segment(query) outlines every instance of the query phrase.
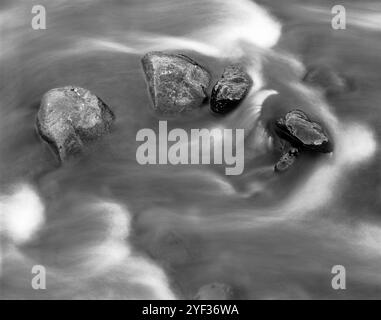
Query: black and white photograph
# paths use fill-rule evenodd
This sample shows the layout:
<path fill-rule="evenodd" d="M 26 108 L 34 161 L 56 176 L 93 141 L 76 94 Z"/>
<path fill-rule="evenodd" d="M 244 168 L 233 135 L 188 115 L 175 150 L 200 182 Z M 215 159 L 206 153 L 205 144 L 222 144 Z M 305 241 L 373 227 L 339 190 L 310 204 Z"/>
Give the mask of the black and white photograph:
<path fill-rule="evenodd" d="M 235 320 L 243 313 L 239 303 L 251 300 L 380 300 L 381 294 L 381 0 L 0 0 L 0 300 L 106 300 L 143 301 L 136 310 L 136 319 L 175 319 L 179 316 L 208 319 L 209 315 L 223 315 Z M 188 301 L 180 307 L 175 300 Z"/>

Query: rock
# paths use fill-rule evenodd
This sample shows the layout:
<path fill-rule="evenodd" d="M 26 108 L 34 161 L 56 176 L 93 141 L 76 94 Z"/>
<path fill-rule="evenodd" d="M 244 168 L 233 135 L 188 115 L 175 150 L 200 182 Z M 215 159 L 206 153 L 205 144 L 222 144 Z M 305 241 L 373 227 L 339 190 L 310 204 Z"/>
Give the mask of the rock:
<path fill-rule="evenodd" d="M 194 298 L 194 300 L 227 300 L 232 299 L 233 295 L 233 291 L 230 286 L 220 283 L 211 283 L 213 284 L 208 284 L 201 287 L 198 291 L 198 292 Z"/>
<path fill-rule="evenodd" d="M 149 52 L 142 59 L 142 63 L 149 89 L 150 94 L 153 101 L 153 106 L 156 111 L 163 114 L 170 114 L 187 113 L 199 108 L 207 96 L 206 90 L 210 83 L 211 79 L 209 72 L 190 58 L 184 55 L 176 54 L 168 54 L 160 52 Z"/>
<path fill-rule="evenodd" d="M 325 66 L 317 65 L 319 66 L 313 66 L 309 67 L 303 79 L 303 81 L 312 85 L 318 86 L 324 90 L 327 95 L 332 95 L 341 93 L 346 91 L 350 89 L 350 85 L 349 81 L 342 76 L 335 72 L 329 67 Z"/>
<path fill-rule="evenodd" d="M 158 260 L 171 266 L 182 265 L 190 262 L 193 258 L 194 248 L 188 244 L 187 240 L 178 233 L 174 231 L 169 231 L 165 233 L 160 233 L 155 237 L 149 250 L 151 255 Z"/>
<path fill-rule="evenodd" d="M 50 90 L 43 96 L 37 116 L 37 129 L 40 135 L 45 141 L 49 143 L 58 154 L 61 162 L 71 156 L 81 152 L 84 144 L 97 138 L 109 131 L 115 117 L 110 108 L 99 98 L 88 90 L 78 87 L 68 86 Z"/>
<path fill-rule="evenodd" d="M 274 168 L 275 171 L 278 172 L 283 172 L 287 170 L 292 166 L 296 159 L 299 153 L 299 150 L 296 148 L 291 147 L 287 152 L 286 152 L 282 155 L 280 159 L 276 164 Z"/>
<path fill-rule="evenodd" d="M 275 130 L 276 134 L 281 138 L 289 142 L 293 146 L 301 151 L 302 149 L 324 153 L 333 152 L 333 145 L 325 131 L 321 125 L 310 120 L 304 112 L 299 110 L 292 110 L 286 114 L 284 118 L 281 118 L 276 121 Z"/>
<path fill-rule="evenodd" d="M 241 66 L 237 65 L 233 65 L 226 67 L 221 77 L 215 85 L 212 91 L 211 98 L 211 110 L 216 113 L 224 114 L 229 112 L 236 108 L 239 104 L 245 97 L 249 91 L 252 85 L 252 80 L 248 74 L 244 70 Z"/>

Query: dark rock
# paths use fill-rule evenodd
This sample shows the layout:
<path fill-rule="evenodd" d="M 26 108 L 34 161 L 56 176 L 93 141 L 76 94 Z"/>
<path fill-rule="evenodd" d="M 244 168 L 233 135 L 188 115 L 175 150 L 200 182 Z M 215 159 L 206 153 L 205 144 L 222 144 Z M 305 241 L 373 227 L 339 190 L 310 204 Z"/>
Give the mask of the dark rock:
<path fill-rule="evenodd" d="M 245 97 L 249 91 L 252 84 L 252 80 L 248 74 L 244 70 L 241 66 L 237 65 L 233 65 L 226 67 L 221 77 L 215 85 L 212 91 L 211 98 L 211 110 L 216 113 L 224 114 L 229 112 L 236 108 L 239 104 Z"/>
<path fill-rule="evenodd" d="M 333 145 L 325 131 L 321 125 L 310 120 L 304 112 L 299 110 L 294 110 L 287 113 L 284 118 L 278 119 L 275 124 L 275 131 L 279 137 L 291 143 L 291 145 L 301 150 L 307 150 L 325 153 L 332 152 L 333 150 Z"/>
<path fill-rule="evenodd" d="M 160 52 L 149 52 L 142 59 L 142 63 L 153 104 L 155 110 L 164 114 L 174 114 L 193 111 L 195 109 L 199 108 L 202 103 L 207 96 L 205 91 L 209 85 L 211 78 L 209 72 L 190 58 L 184 55 L 176 54 L 168 54 Z"/>
<path fill-rule="evenodd" d="M 327 95 L 332 95 L 341 93 L 346 91 L 350 89 L 351 87 L 350 81 L 345 78 L 334 71 L 330 68 L 326 66 L 322 66 L 313 66 L 309 67 L 303 79 L 303 81 L 312 85 L 317 86 L 321 88 L 325 91 Z"/>
<path fill-rule="evenodd" d="M 277 172 L 283 172 L 287 170 L 292 166 L 296 159 L 299 153 L 299 150 L 296 148 L 291 147 L 287 152 L 286 152 L 282 155 L 280 159 L 275 166 L 274 169 Z"/>
<path fill-rule="evenodd" d="M 198 291 L 198 292 L 194 298 L 194 300 L 228 300 L 233 298 L 233 291 L 231 287 L 225 284 L 219 283 L 211 283 L 213 284 L 208 284 L 201 287 Z"/>
<path fill-rule="evenodd" d="M 84 144 L 97 138 L 108 132 L 115 118 L 113 113 L 109 107 L 99 98 L 88 90 L 78 87 L 68 86 L 50 90 L 43 96 L 37 116 L 37 128 L 40 135 L 43 139 L 51 145 L 58 154 L 60 159 L 64 160 L 70 156 L 81 152 Z"/>

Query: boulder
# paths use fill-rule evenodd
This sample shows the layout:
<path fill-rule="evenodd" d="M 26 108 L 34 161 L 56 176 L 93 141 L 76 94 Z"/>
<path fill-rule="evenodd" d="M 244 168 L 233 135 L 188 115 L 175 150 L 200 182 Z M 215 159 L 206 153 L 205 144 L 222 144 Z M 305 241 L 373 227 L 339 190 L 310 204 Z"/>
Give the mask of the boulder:
<path fill-rule="evenodd" d="M 228 285 L 221 283 L 212 283 L 202 286 L 198 291 L 198 292 L 194 298 L 194 300 L 229 300 L 233 298 L 233 292 L 232 288 Z"/>
<path fill-rule="evenodd" d="M 142 63 L 148 85 L 149 90 L 153 103 L 153 109 L 160 113 L 172 115 L 182 113 L 187 113 L 199 108 L 207 96 L 206 92 L 211 80 L 210 74 L 206 69 L 190 58 L 184 55 L 178 54 L 169 54 L 161 52 L 149 52 L 142 59 Z"/>
<path fill-rule="evenodd" d="M 245 97 L 249 91 L 252 85 L 252 79 L 245 71 L 242 66 L 236 65 L 231 65 L 226 67 L 221 77 L 217 82 L 213 88 L 211 96 L 211 110 L 216 113 L 223 114 L 227 113 L 235 109 Z"/>
<path fill-rule="evenodd" d="M 281 138 L 289 142 L 293 147 L 297 148 L 301 151 L 306 150 L 325 153 L 333 152 L 333 146 L 327 134 L 321 125 L 310 120 L 304 112 L 300 110 L 292 110 L 283 117 L 275 121 L 275 133 Z"/>
<path fill-rule="evenodd" d="M 103 135 L 109 131 L 115 117 L 111 109 L 99 98 L 88 90 L 83 88 L 73 86 L 51 89 L 43 96 L 37 116 L 37 130 L 40 135 L 58 154 L 61 161 L 81 152 L 85 144 Z"/>

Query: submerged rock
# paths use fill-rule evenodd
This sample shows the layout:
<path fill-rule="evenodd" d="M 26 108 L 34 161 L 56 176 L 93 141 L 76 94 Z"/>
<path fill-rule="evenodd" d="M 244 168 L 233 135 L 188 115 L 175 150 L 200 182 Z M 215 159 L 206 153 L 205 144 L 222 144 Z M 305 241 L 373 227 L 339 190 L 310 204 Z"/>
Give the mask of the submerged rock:
<path fill-rule="evenodd" d="M 346 91 L 350 88 L 350 84 L 348 80 L 331 69 L 326 66 L 317 65 L 319 66 L 310 66 L 307 71 L 304 77 L 303 76 L 303 81 L 312 85 L 318 86 L 324 90 L 327 95 L 332 95 L 341 93 Z"/>
<path fill-rule="evenodd" d="M 248 74 L 244 70 L 241 66 L 237 65 L 233 65 L 226 67 L 221 77 L 215 85 L 212 91 L 211 98 L 211 110 L 216 113 L 224 114 L 229 112 L 236 108 L 239 104 L 245 97 L 249 91 L 252 84 L 252 80 Z"/>
<path fill-rule="evenodd" d="M 291 147 L 287 152 L 286 152 L 282 155 L 280 159 L 276 164 L 274 168 L 275 171 L 278 172 L 283 172 L 289 169 L 294 163 L 299 153 L 299 150 L 296 148 Z"/>
<path fill-rule="evenodd" d="M 156 111 L 165 114 L 174 114 L 192 111 L 200 107 L 207 95 L 205 91 L 209 85 L 211 80 L 209 72 L 192 59 L 184 55 L 176 54 L 168 54 L 160 52 L 149 52 L 142 59 L 142 63 L 149 89 L 150 94 L 153 101 L 153 106 Z"/>
<path fill-rule="evenodd" d="M 225 284 L 219 283 L 212 283 L 202 286 L 198 291 L 198 292 L 194 298 L 194 300 L 228 300 L 233 298 L 233 291 L 231 287 Z"/>
<path fill-rule="evenodd" d="M 291 145 L 302 150 L 307 150 L 325 153 L 332 152 L 333 148 L 332 143 L 322 126 L 319 124 L 310 120 L 304 112 L 300 110 L 292 110 L 286 114 L 284 118 L 278 119 L 275 124 L 275 131 L 279 137 L 291 143 Z"/>
<path fill-rule="evenodd" d="M 187 239 L 180 234 L 174 231 L 169 231 L 165 233 L 158 232 L 157 236 L 155 237 L 149 250 L 151 255 L 163 263 L 173 266 L 185 264 L 190 262 L 194 255 L 196 249 L 189 245 Z M 152 234 L 149 235 L 152 236 Z"/>
<path fill-rule="evenodd" d="M 69 86 L 50 90 L 43 96 L 37 116 L 37 128 L 40 135 L 43 139 L 51 145 L 58 154 L 61 161 L 71 156 L 81 152 L 84 144 L 99 137 L 108 132 L 114 120 L 115 116 L 109 107 L 99 98 L 88 90 L 78 87 Z"/>

